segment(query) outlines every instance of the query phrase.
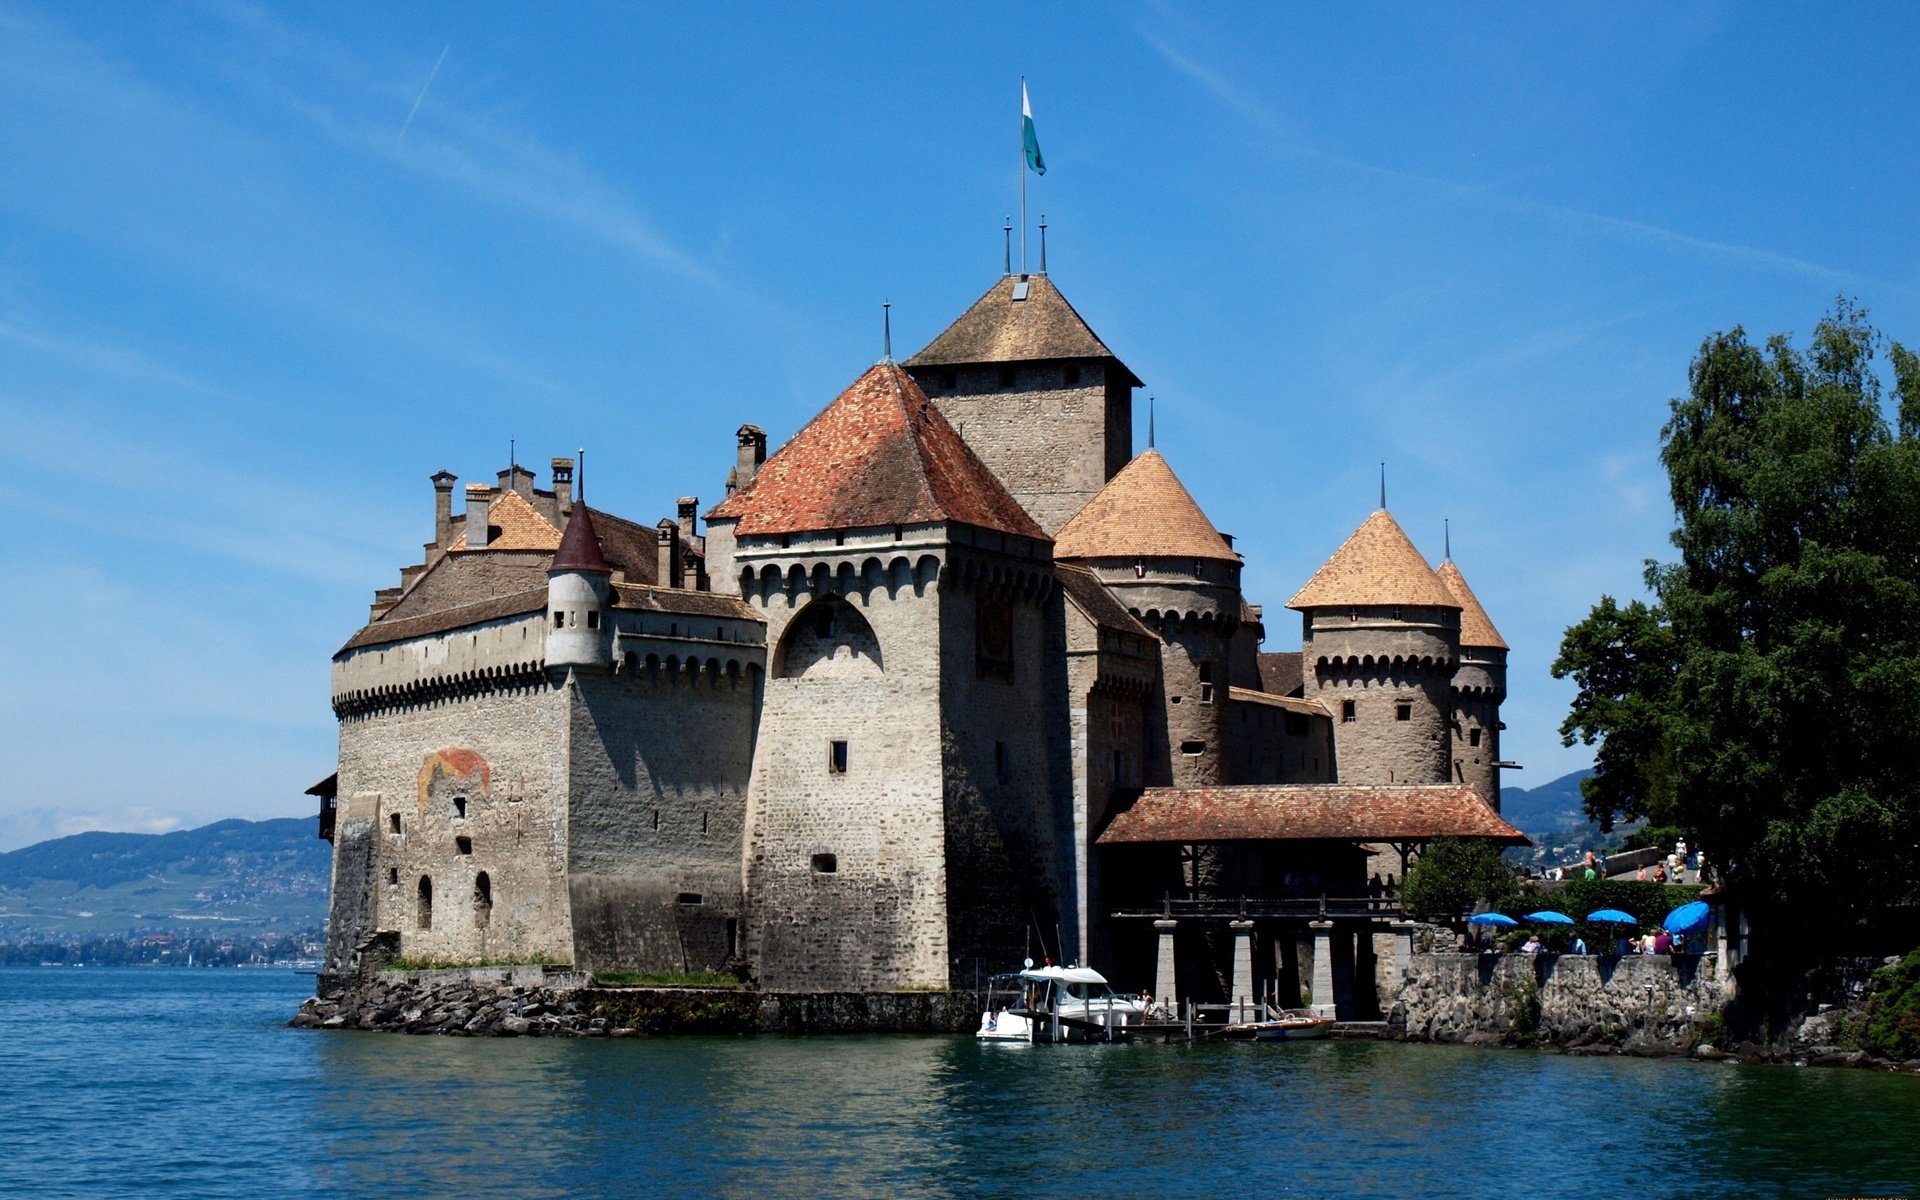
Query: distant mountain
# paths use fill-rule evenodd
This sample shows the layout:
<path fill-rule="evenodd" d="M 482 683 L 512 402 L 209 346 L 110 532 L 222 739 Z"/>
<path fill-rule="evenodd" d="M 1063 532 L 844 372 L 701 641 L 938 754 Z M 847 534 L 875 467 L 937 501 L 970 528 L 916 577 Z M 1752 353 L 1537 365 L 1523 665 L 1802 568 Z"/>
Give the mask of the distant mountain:
<path fill-rule="evenodd" d="M 258 933 L 317 929 L 325 922 L 332 848 L 316 836 L 312 818 L 285 818 L 261 821 L 226 820 L 197 829 L 157 835 L 95 832 L 57 838 L 0 855 L 0 938 L 16 941 L 36 937 L 231 930 Z"/>
<path fill-rule="evenodd" d="M 1580 788 L 1581 781 L 1593 775 L 1594 771 L 1590 768 L 1571 773 L 1532 789 L 1503 786 L 1501 790 L 1501 814 L 1508 822 L 1528 835 L 1583 829 L 1588 823 Z"/>

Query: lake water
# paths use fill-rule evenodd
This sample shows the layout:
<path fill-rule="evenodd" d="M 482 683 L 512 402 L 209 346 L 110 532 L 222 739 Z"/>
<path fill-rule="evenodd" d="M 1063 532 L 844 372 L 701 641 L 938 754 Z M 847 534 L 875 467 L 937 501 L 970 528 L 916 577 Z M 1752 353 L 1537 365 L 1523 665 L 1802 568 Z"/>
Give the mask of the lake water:
<path fill-rule="evenodd" d="M 1613 1059 L 1364 1042 L 1287 1045 L 980 1046 L 965 1037 L 485 1040 L 290 1030 L 283 1025 L 312 986 L 310 978 L 272 971 L 0 968 L 0 1196 L 647 1197 L 1045 1195 L 1300 1197 L 1537 1196 L 1920 1195 L 1920 1076 Z"/>

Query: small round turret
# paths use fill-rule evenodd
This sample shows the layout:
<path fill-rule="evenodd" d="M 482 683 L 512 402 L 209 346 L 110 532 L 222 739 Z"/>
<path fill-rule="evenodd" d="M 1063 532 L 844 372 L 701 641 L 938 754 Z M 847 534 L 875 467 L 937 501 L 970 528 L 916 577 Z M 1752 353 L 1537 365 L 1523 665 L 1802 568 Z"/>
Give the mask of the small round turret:
<path fill-rule="evenodd" d="M 1450 689 L 1459 653 L 1460 606 L 1392 517 L 1382 508 L 1371 515 L 1288 604 L 1303 614 L 1303 673 L 1306 697 L 1322 701 L 1334 721 L 1337 775 L 1342 783 L 1439 784 L 1452 781 Z"/>
<path fill-rule="evenodd" d="M 549 667 L 607 668 L 612 662 L 611 599 L 611 569 L 605 560 L 585 501 L 573 505 L 562 540 L 549 569 L 548 619 L 545 660 Z"/>
<path fill-rule="evenodd" d="M 1451 682 L 1454 780 L 1469 785 L 1497 812 L 1500 806 L 1500 708 L 1506 696 L 1507 645 L 1450 557 L 1435 572 L 1462 606 L 1459 662 Z"/>

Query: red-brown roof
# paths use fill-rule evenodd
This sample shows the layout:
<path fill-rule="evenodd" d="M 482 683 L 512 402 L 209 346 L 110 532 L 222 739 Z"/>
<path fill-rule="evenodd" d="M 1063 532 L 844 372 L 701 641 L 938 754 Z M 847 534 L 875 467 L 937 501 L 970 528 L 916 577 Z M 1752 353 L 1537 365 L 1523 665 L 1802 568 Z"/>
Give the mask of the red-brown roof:
<path fill-rule="evenodd" d="M 1506 844 L 1529 845 L 1528 838 L 1499 817 L 1470 787 L 1455 785 L 1431 786 L 1330 785 L 1148 788 L 1130 809 L 1116 816 L 1097 844 L 1168 843 L 1289 840 L 1422 841 L 1440 837 L 1483 838 Z"/>
<path fill-rule="evenodd" d="M 608 574 L 612 572 L 603 554 L 588 507 L 583 503 L 574 505 L 551 567 L 555 571 L 574 571 Z"/>
<path fill-rule="evenodd" d="M 752 483 L 711 510 L 710 519 L 737 518 L 736 534 L 744 536 L 947 521 L 1044 540 L 1047 536 L 947 422 L 902 367 L 888 360 L 873 366 L 761 467 Z"/>

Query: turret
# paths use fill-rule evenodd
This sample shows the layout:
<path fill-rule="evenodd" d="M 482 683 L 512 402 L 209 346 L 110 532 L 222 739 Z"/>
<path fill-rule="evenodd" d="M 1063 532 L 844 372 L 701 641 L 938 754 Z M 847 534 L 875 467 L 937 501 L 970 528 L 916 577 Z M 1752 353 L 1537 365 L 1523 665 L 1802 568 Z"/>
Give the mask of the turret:
<path fill-rule="evenodd" d="M 1453 780 L 1469 785 L 1497 812 L 1500 806 L 1500 708 L 1506 696 L 1507 646 L 1450 556 L 1435 572 L 1461 606 L 1459 661 L 1451 680 Z"/>
<path fill-rule="evenodd" d="M 611 570 L 603 555 L 587 504 L 574 503 L 562 539 L 548 573 L 548 619 L 545 660 L 549 668 L 607 668 L 612 660 L 612 641 L 609 617 L 611 605 Z"/>
<path fill-rule="evenodd" d="M 1149 785 L 1197 786 L 1224 783 L 1231 645 L 1243 613 L 1239 557 L 1207 518 L 1158 451 L 1150 448 L 1124 467 L 1056 534 L 1055 557 L 1089 566 L 1131 613 L 1161 638 L 1161 702 L 1148 705 L 1149 757 L 1143 775 Z"/>
<path fill-rule="evenodd" d="M 1303 679 L 1306 697 L 1322 701 L 1334 721 L 1337 778 L 1343 783 L 1438 784 L 1453 779 L 1451 689 L 1459 648 L 1461 606 L 1384 507 L 1371 515 L 1288 604 L 1303 614 Z"/>

